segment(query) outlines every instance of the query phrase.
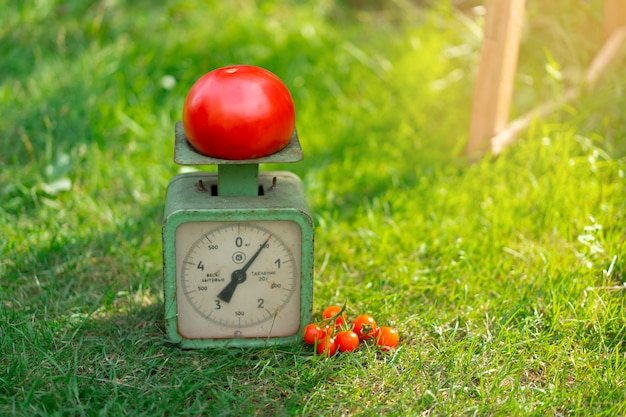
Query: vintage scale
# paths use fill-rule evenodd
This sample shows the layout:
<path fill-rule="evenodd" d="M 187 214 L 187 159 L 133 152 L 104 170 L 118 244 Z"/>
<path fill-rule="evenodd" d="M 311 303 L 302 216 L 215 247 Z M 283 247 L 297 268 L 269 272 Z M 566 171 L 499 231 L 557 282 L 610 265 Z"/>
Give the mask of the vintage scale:
<path fill-rule="evenodd" d="M 259 163 L 287 163 L 300 161 L 304 156 L 295 129 L 287 146 L 277 153 L 262 158 L 242 160 L 217 159 L 200 154 L 188 143 L 182 123 L 178 122 L 175 129 L 175 162 L 180 165 L 217 165 L 217 172 L 194 172 L 179 174 L 171 180 L 167 189 L 162 233 L 163 241 L 165 313 L 165 324 L 168 337 L 183 348 L 204 348 L 230 346 L 245 347 L 292 343 L 301 339 L 302 329 L 311 320 L 314 228 L 301 180 L 293 173 L 285 171 L 259 172 Z"/>

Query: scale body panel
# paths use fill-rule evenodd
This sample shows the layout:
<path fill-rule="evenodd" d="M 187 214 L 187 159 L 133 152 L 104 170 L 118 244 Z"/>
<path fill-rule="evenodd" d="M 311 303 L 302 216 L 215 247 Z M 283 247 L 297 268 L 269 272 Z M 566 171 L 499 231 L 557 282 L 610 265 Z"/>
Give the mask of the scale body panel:
<path fill-rule="evenodd" d="M 293 343 L 301 339 L 302 329 L 311 319 L 313 284 L 313 259 L 314 227 L 301 180 L 293 173 L 285 171 L 271 171 L 258 173 L 258 195 L 218 195 L 218 172 L 197 172 L 181 174 L 172 179 L 167 190 L 163 226 L 164 291 L 165 303 L 165 327 L 169 339 L 184 348 L 200 348 L 233 346 L 246 347 Z"/>

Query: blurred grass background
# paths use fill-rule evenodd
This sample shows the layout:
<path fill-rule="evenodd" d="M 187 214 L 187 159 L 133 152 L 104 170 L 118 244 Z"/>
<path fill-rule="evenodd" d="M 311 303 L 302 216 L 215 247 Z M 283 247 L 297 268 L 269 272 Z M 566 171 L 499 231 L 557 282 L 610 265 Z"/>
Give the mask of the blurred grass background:
<path fill-rule="evenodd" d="M 596 89 L 545 120 L 535 122 L 503 155 L 471 164 L 463 159 L 484 11 L 481 2 L 326 0 L 314 1 L 122 1 L 0 0 L 0 330 L 0 412 L 10 415 L 274 415 L 620 415 L 626 413 L 624 280 L 625 224 L 626 85 L 623 54 Z M 303 163 L 265 168 L 289 169 L 303 178 L 317 227 L 314 308 L 346 303 L 350 314 L 367 312 L 401 329 L 401 349 L 389 355 L 371 349 L 327 360 L 313 356 L 306 346 L 261 350 L 186 352 L 169 345 L 163 336 L 160 225 L 167 183 L 180 169 L 172 161 L 174 123 L 180 119 L 184 97 L 195 80 L 211 69 L 239 62 L 266 67 L 286 82 L 296 102 L 298 132 L 306 155 Z M 602 41 L 601 0 L 529 2 L 517 77 L 513 117 L 575 84 Z"/>

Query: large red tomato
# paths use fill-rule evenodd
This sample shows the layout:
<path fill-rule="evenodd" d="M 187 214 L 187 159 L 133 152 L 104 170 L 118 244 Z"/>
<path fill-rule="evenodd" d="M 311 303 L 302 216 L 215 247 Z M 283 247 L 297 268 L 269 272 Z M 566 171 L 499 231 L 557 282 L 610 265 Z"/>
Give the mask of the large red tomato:
<path fill-rule="evenodd" d="M 208 156 L 224 159 L 246 159 L 262 157 L 276 153 L 287 145 L 295 127 L 295 109 L 292 98 L 285 84 L 275 75 L 269 71 L 260 67 L 245 65 L 235 65 L 214 70 L 204 75 L 192 86 L 185 100 L 183 111 L 183 124 L 188 140 L 197 151 Z"/>

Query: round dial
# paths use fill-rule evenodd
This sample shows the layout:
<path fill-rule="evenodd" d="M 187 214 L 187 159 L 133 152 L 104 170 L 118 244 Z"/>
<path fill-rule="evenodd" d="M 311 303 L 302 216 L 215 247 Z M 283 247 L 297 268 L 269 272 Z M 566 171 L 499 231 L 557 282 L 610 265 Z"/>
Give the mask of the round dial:
<path fill-rule="evenodd" d="M 179 327 L 191 337 L 203 337 L 203 330 L 212 337 L 216 337 L 216 332 L 222 333 L 224 337 L 262 337 L 293 332 L 299 328 L 299 307 L 300 275 L 299 271 L 300 229 L 295 223 L 287 221 L 271 222 L 226 222 L 188 223 L 178 227 L 185 227 L 181 234 L 195 236 L 177 245 L 181 255 L 179 269 L 178 303 L 182 306 L 179 312 Z"/>

